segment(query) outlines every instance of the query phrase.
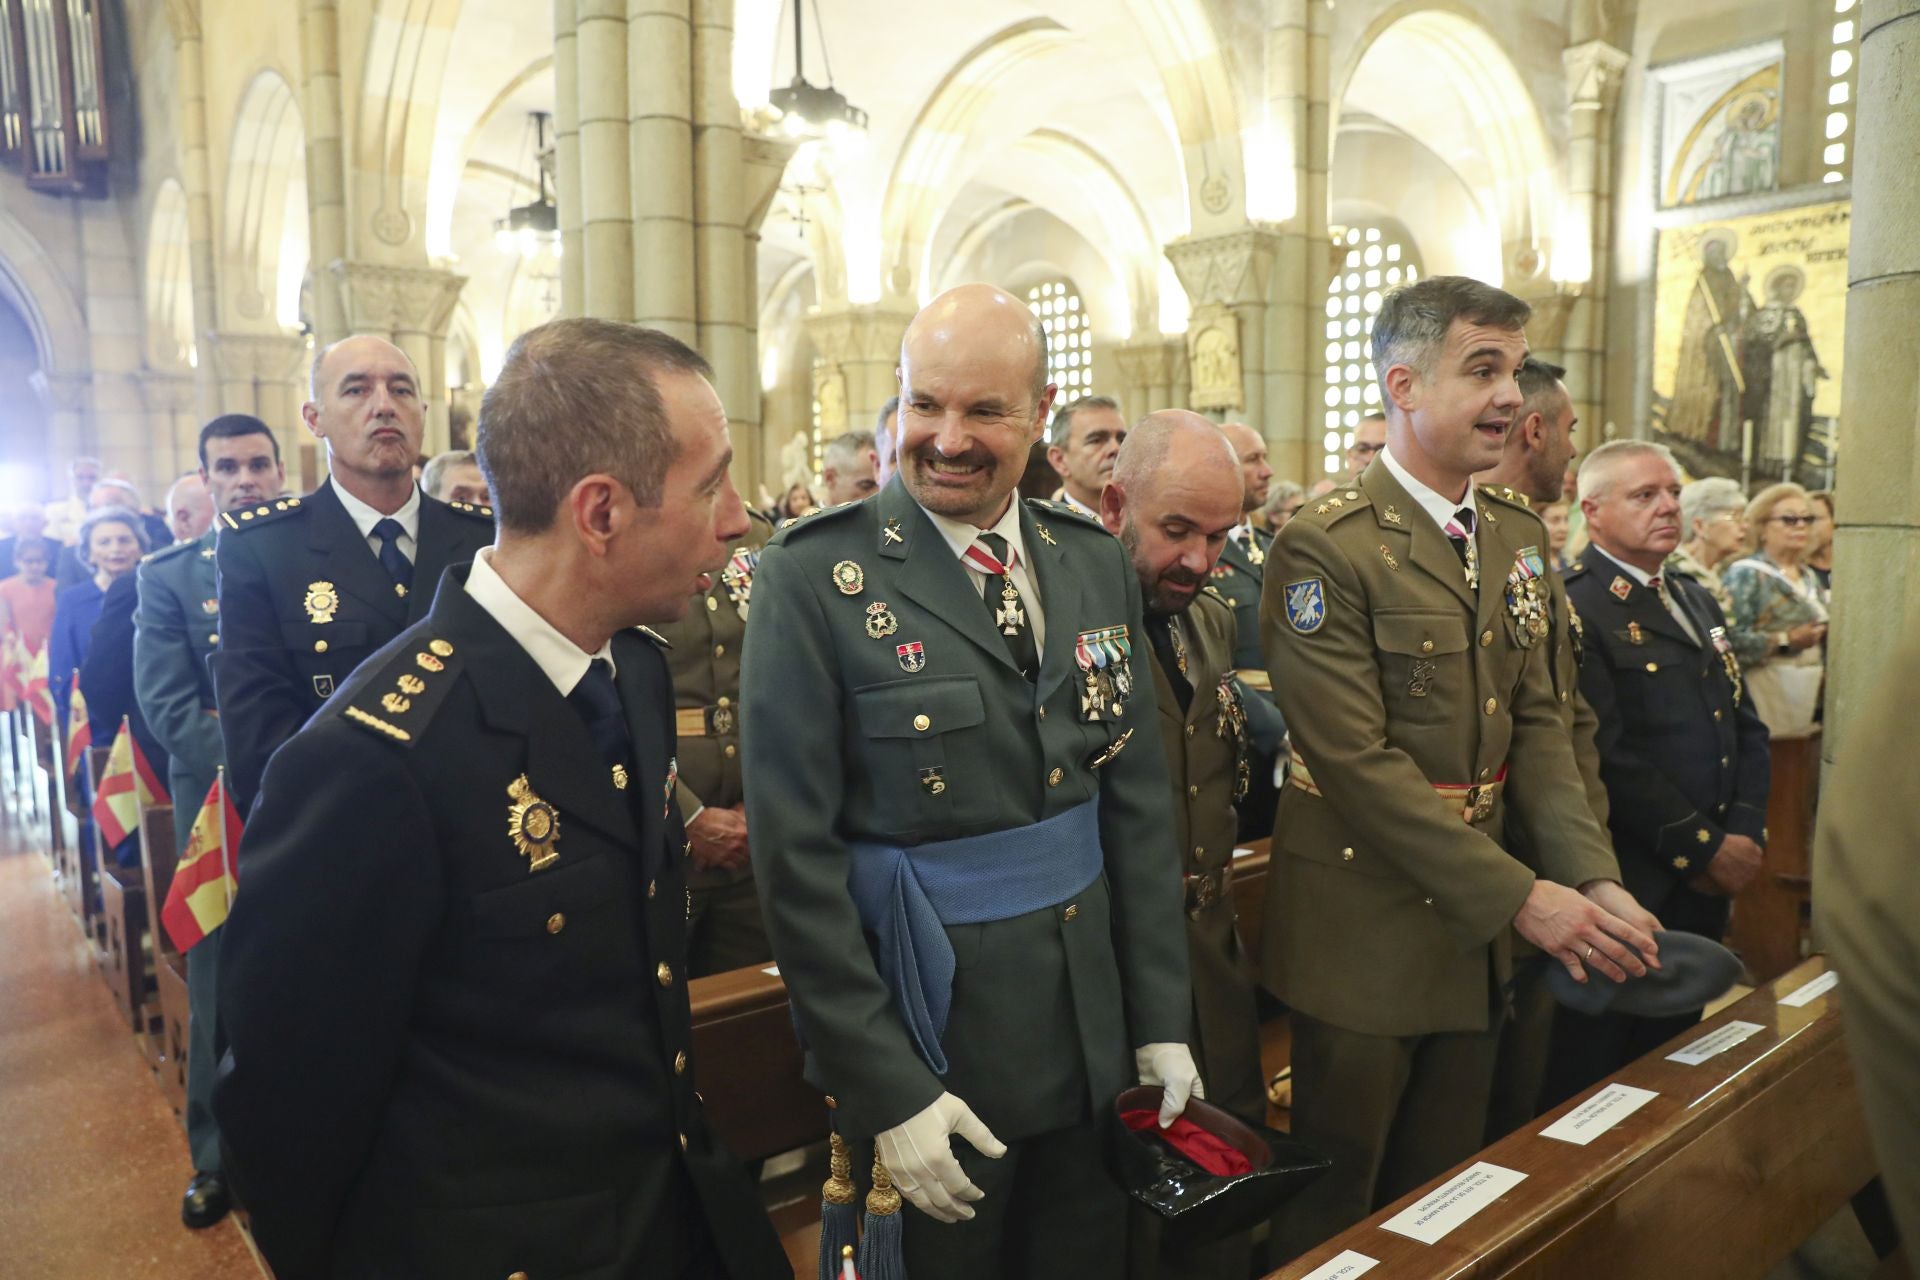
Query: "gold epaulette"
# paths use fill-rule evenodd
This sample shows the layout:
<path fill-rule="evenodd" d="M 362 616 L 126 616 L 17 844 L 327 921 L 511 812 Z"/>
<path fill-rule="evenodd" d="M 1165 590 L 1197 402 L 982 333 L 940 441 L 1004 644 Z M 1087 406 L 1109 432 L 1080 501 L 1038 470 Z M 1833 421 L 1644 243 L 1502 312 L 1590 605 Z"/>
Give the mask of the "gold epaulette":
<path fill-rule="evenodd" d="M 452 643 L 439 638 L 423 639 L 402 649 L 377 673 L 368 678 L 342 712 L 346 719 L 376 735 L 408 746 L 415 742 L 451 689 L 463 661 Z"/>
<path fill-rule="evenodd" d="M 491 523 L 495 517 L 491 506 L 454 501 L 444 503 L 449 508 L 470 518 L 481 519 Z"/>
<path fill-rule="evenodd" d="M 221 513 L 220 518 L 227 528 L 242 531 L 273 521 L 303 510 L 302 498 L 297 497 L 279 498 L 250 507 Z"/>
<path fill-rule="evenodd" d="M 1528 496 L 1504 485 L 1486 484 L 1479 486 L 1480 493 L 1484 496 L 1519 508 L 1523 510 L 1531 511 L 1531 501 Z"/>

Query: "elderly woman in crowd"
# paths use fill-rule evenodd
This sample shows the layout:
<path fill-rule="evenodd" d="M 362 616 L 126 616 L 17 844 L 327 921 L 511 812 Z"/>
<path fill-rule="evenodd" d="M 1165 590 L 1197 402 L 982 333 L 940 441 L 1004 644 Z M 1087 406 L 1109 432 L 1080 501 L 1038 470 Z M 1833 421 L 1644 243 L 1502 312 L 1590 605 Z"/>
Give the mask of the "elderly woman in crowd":
<path fill-rule="evenodd" d="M 1721 476 L 1693 481 L 1683 487 L 1681 494 L 1683 541 L 1667 559 L 1666 570 L 1690 576 L 1708 589 L 1729 619 L 1734 617 L 1734 604 L 1721 579 L 1721 572 L 1747 548 L 1749 533 L 1746 517 L 1747 498 L 1736 481 Z"/>
<path fill-rule="evenodd" d="M 1830 603 L 1833 542 L 1835 529 L 1835 510 L 1831 491 L 1823 490 L 1810 493 L 1809 498 L 1816 519 L 1810 534 L 1806 564 L 1820 583 L 1823 603 Z"/>
<path fill-rule="evenodd" d="M 90 512 L 79 528 L 77 547 L 91 575 L 57 593 L 50 643 L 49 684 L 61 723 L 66 719 L 72 675 L 83 663 L 107 588 L 118 578 L 134 571 L 149 546 L 145 523 L 137 512 L 119 507 L 101 507 Z"/>
<path fill-rule="evenodd" d="M 1271 487 L 1268 499 L 1257 514 L 1266 529 L 1276 536 L 1298 511 L 1305 501 L 1305 491 L 1302 486 L 1288 481 L 1275 481 Z"/>
<path fill-rule="evenodd" d="M 1548 538 L 1548 565 L 1555 574 L 1565 574 L 1570 562 L 1566 552 L 1570 528 L 1570 504 L 1563 500 L 1540 505 L 1535 509 L 1546 530 Z"/>
<path fill-rule="evenodd" d="M 1824 669 L 1823 641 L 1827 633 L 1828 615 L 1817 577 L 1805 561 L 1816 516 L 1806 491 L 1798 484 L 1780 483 L 1761 491 L 1747 507 L 1746 518 L 1756 552 L 1725 569 L 1721 577 L 1734 606 L 1729 616 L 1731 645 L 1745 669 L 1745 684 L 1773 737 L 1805 737 L 1816 728 Z"/>

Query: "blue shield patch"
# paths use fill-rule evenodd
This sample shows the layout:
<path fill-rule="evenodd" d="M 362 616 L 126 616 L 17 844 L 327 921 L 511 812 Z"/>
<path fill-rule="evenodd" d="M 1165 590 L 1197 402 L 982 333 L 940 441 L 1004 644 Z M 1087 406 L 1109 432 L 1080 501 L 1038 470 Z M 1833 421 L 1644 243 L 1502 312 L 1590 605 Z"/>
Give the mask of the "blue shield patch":
<path fill-rule="evenodd" d="M 1314 632 L 1325 622 L 1325 607 L 1323 581 L 1316 577 L 1284 585 L 1284 605 L 1289 624 L 1299 633 L 1306 634 Z"/>

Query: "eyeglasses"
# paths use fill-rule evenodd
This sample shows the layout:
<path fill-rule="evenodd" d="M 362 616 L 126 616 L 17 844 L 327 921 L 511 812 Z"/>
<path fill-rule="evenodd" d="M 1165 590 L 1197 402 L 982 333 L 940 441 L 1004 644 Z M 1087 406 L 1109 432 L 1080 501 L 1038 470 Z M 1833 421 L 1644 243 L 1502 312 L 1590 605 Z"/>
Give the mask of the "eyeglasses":
<path fill-rule="evenodd" d="M 1791 527 L 1800 526 L 1811 526 L 1816 523 L 1817 517 L 1810 514 L 1805 515 L 1786 515 L 1770 517 L 1771 521 Z"/>

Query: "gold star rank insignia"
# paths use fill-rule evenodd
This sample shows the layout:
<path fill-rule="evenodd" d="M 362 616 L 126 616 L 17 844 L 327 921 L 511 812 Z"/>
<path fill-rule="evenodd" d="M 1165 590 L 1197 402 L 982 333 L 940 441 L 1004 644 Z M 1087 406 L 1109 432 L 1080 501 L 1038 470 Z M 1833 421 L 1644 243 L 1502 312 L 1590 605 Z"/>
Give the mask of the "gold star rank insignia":
<path fill-rule="evenodd" d="M 511 801 L 508 818 L 508 833 L 519 853 L 528 859 L 530 873 L 544 868 L 556 860 L 560 825 L 557 811 L 533 791 L 526 775 L 522 774 L 508 784 L 507 791 Z"/>

